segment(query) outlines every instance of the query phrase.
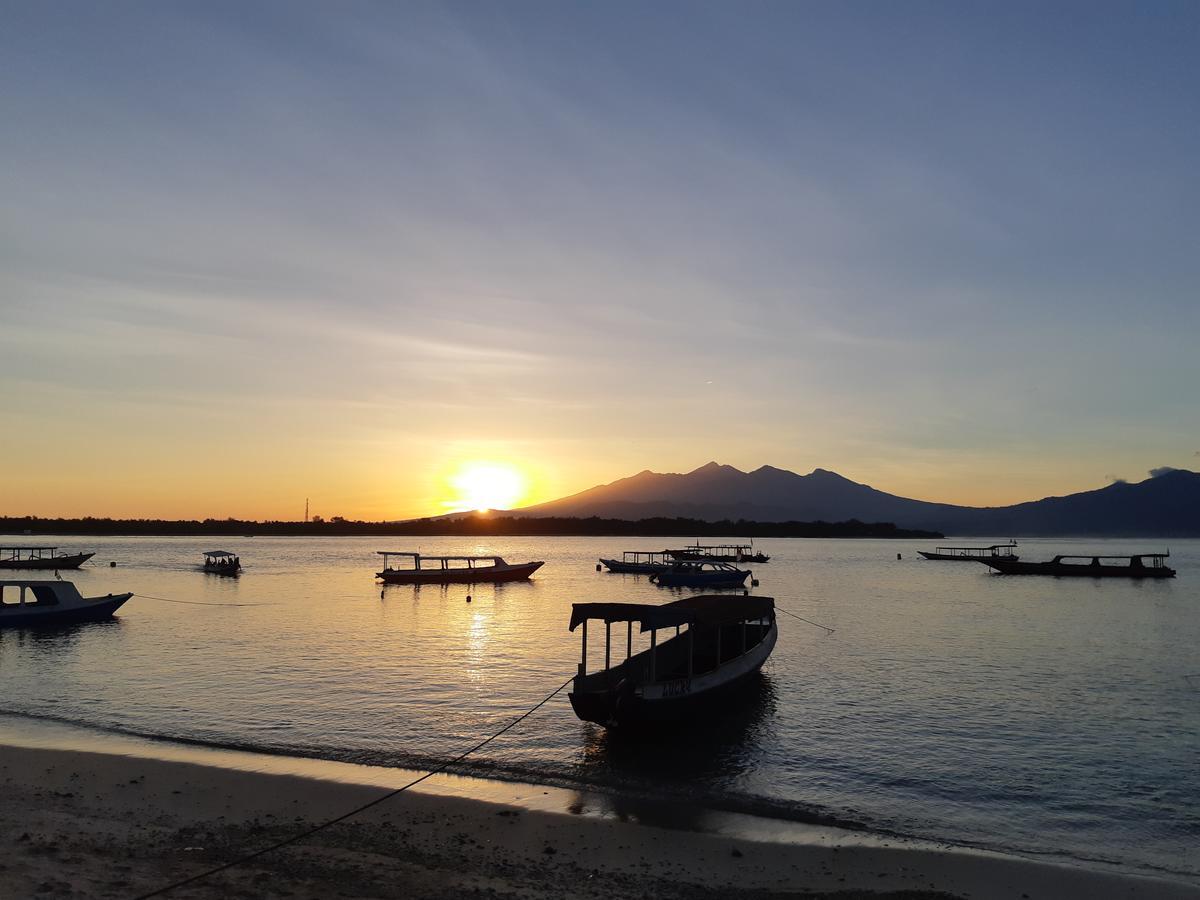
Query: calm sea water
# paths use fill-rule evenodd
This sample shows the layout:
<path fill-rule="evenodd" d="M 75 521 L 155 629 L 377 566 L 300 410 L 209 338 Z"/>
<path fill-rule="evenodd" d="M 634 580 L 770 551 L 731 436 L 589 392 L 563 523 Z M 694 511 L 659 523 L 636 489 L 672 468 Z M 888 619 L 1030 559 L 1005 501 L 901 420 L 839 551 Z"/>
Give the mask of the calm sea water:
<path fill-rule="evenodd" d="M 800 819 L 826 815 L 891 832 L 1032 854 L 1057 855 L 1200 876 L 1200 541 L 1171 544 L 1178 579 L 1160 583 L 997 577 L 981 565 L 919 561 L 916 542 L 761 540 L 772 561 L 753 567 L 763 593 L 787 610 L 835 629 L 832 633 L 780 615 L 780 641 L 745 709 L 722 729 L 653 743 L 621 739 L 575 718 L 564 693 L 470 761 L 465 772 L 689 798 L 720 807 Z M 661 549 L 672 541 L 604 538 L 421 539 L 426 553 L 500 553 L 510 561 L 547 560 L 531 582 L 497 586 L 409 587 L 376 585 L 377 549 L 417 549 L 384 539 L 61 539 L 62 546 L 97 551 L 97 563 L 72 577 L 85 595 L 132 591 L 164 600 L 133 598 L 114 622 L 52 632 L 0 631 L 0 711 L 146 735 L 384 765 L 418 767 L 453 756 L 538 701 L 575 672 L 580 637 L 567 631 L 571 602 L 599 600 L 659 602 L 678 597 L 637 577 L 595 572 L 596 559 L 628 549 Z M 1158 542 L 1022 541 L 1021 557 L 1038 560 L 1059 552 L 1159 550 Z M 206 575 L 196 565 L 209 544 L 240 552 L 246 570 L 238 580 Z M 593 633 L 594 666 L 604 653 Z"/>

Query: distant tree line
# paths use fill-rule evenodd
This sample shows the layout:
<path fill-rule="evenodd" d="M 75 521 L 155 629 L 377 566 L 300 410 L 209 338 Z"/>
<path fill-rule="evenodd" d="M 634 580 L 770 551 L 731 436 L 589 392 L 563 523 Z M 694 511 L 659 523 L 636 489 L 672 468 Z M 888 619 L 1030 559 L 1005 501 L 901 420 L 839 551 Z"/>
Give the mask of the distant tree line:
<path fill-rule="evenodd" d="M 940 532 L 898 528 L 894 523 L 865 523 L 854 519 L 843 522 L 761 522 L 745 520 L 704 521 L 699 519 L 658 517 L 636 520 L 553 517 L 534 518 L 469 514 L 458 517 L 444 517 L 397 522 L 370 522 L 349 520 L 339 517 L 302 522 L 269 521 L 263 522 L 232 519 L 176 520 L 148 519 L 0 517 L 0 533 L 38 535 L 71 534 L 145 536 L 228 535 L 309 536 L 397 535 L 408 536 L 638 536 L 842 538 L 943 538 Z"/>

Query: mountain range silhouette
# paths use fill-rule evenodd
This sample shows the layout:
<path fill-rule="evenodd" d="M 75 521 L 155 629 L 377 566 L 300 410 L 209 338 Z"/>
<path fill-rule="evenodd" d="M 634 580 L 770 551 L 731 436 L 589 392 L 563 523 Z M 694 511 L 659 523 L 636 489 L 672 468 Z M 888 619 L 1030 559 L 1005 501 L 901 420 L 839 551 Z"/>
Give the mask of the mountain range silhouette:
<path fill-rule="evenodd" d="M 1118 481 L 1100 489 L 999 507 L 972 507 L 922 501 L 889 494 L 819 467 L 806 476 L 767 465 L 749 472 L 712 462 L 685 474 L 665 474 L 646 471 L 557 500 L 510 511 L 515 516 L 553 516 L 639 519 L 659 516 L 762 521 L 892 522 L 900 527 L 934 530 L 956 535 L 1025 536 L 1140 536 L 1177 537 L 1200 536 L 1200 473 L 1163 467 L 1138 484 Z"/>

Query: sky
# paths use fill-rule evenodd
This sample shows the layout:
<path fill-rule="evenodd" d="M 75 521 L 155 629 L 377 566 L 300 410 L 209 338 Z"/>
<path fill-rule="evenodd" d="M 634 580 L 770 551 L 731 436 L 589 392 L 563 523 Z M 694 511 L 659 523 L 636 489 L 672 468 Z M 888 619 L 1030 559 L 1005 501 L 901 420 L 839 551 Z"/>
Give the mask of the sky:
<path fill-rule="evenodd" d="M 513 3 L 3 3 L 0 65 L 0 514 L 300 518 L 306 496 L 315 514 L 377 519 L 440 513 L 453 504 L 452 483 L 471 462 L 518 470 L 527 503 L 550 499 L 640 471 L 687 471 L 713 459 L 749 470 L 764 464 L 805 472 L 820 466 L 895 494 L 953 503 L 1000 504 L 1089 489 L 1163 465 L 1200 469 L 1200 178 L 1200 5 L 1193 3 L 763 2 Z"/>

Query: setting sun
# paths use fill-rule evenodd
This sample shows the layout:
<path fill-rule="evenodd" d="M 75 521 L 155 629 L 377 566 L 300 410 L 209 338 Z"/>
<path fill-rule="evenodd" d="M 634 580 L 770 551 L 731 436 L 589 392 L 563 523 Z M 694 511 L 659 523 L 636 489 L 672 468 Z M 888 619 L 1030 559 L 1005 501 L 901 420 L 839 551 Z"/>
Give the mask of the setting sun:
<path fill-rule="evenodd" d="M 474 509 L 482 512 L 491 509 L 509 509 L 516 505 L 524 498 L 527 491 L 527 481 L 523 474 L 511 465 L 493 463 L 476 462 L 466 464 L 449 480 L 458 495 L 446 502 L 446 506 L 456 510 Z"/>

